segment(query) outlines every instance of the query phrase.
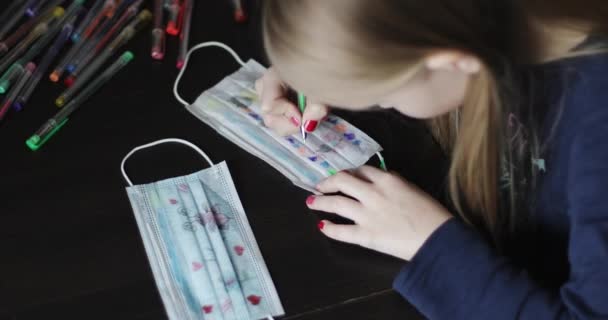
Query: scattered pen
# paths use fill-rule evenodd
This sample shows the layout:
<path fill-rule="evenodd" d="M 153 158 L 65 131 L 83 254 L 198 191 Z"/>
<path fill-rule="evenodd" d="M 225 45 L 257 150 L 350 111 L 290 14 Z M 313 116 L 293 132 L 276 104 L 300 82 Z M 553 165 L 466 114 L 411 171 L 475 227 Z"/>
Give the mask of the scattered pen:
<path fill-rule="evenodd" d="M 55 116 L 51 118 L 40 127 L 37 132 L 26 141 L 26 145 L 33 151 L 37 150 L 41 147 L 55 134 L 64 126 L 69 119 L 69 116 L 75 111 L 89 98 L 95 93 L 107 82 L 134 58 L 133 54 L 129 51 L 127 51 L 115 62 L 76 97 L 58 112 Z"/>

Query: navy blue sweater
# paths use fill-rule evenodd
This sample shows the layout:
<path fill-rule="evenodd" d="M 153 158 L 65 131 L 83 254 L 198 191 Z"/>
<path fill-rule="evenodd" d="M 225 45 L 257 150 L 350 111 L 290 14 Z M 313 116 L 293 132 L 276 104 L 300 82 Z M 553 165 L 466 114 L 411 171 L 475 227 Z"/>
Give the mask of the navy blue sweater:
<path fill-rule="evenodd" d="M 544 82 L 541 90 L 549 121 L 544 121 L 541 137 L 546 145 L 542 155 L 546 163 L 546 171 L 540 175 L 535 195 L 536 205 L 529 218 L 537 228 L 535 232 L 520 239 L 510 254 L 499 254 L 474 230 L 457 219 L 452 219 L 437 229 L 394 280 L 394 288 L 429 319 L 608 319 L 608 54 L 574 58 L 545 65 L 537 71 L 540 80 Z"/>

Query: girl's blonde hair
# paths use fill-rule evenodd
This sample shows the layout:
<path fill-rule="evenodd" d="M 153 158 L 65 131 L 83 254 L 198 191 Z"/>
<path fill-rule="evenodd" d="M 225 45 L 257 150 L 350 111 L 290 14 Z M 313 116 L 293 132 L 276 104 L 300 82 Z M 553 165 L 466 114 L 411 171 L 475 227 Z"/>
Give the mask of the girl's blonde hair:
<path fill-rule="evenodd" d="M 498 241 L 504 231 L 515 225 L 524 196 L 519 183 L 505 183 L 504 179 L 521 177 L 525 185 L 533 186 L 529 173 L 531 166 L 525 165 L 526 175 L 517 169 L 517 162 L 530 162 L 536 149 L 533 131 L 525 140 L 525 148 L 512 146 L 513 131 L 520 129 L 508 121 L 512 117 L 528 118 L 522 105 L 528 97 L 519 72 L 521 67 L 538 62 L 539 41 L 533 29 L 531 20 L 572 28 L 590 26 L 592 31 L 605 31 L 608 18 L 608 2 L 601 0 L 343 0 L 317 1 L 292 0 L 265 0 L 263 16 L 264 41 L 270 60 L 291 85 L 309 92 L 322 92 L 330 89 L 362 95 L 379 95 L 399 87 L 406 79 L 422 69 L 425 57 L 440 50 L 450 49 L 474 55 L 482 61 L 483 69 L 471 79 L 462 108 L 429 121 L 430 128 L 440 144 L 451 156 L 449 179 L 450 196 L 457 210 L 466 221 L 483 228 Z M 500 190 L 501 183 L 509 186 L 504 194 Z"/>

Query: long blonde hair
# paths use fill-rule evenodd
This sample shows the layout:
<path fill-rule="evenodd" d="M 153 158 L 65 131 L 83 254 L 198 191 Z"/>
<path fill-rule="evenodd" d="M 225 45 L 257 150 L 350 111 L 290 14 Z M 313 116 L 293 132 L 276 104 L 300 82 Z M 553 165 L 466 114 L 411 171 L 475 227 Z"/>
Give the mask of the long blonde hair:
<path fill-rule="evenodd" d="M 335 0 L 323 1 L 289 0 L 266 0 L 264 4 L 263 21 L 265 47 L 272 62 L 282 75 L 299 73 L 299 77 L 292 77 L 294 86 L 319 91 L 330 84 L 339 89 L 372 94 L 403 83 L 403 74 L 409 76 L 419 70 L 425 57 L 439 50 L 451 49 L 475 55 L 483 62 L 483 69 L 470 80 L 463 106 L 458 110 L 428 121 L 433 134 L 451 158 L 449 177 L 449 193 L 458 212 L 466 221 L 486 229 L 496 240 L 506 226 L 512 226 L 518 215 L 516 202 L 520 200 L 514 183 L 505 197 L 499 190 L 500 180 L 513 162 L 514 153 L 506 138 L 509 134 L 508 118 L 527 96 L 518 77 L 518 68 L 537 62 L 538 42 L 530 21 L 538 20 L 570 26 L 591 25 L 593 30 L 604 31 L 608 17 L 608 3 L 603 0 L 375 0 Z M 520 153 L 522 157 L 530 157 L 530 152 Z M 504 206 L 510 208 L 507 213 L 503 213 Z"/>

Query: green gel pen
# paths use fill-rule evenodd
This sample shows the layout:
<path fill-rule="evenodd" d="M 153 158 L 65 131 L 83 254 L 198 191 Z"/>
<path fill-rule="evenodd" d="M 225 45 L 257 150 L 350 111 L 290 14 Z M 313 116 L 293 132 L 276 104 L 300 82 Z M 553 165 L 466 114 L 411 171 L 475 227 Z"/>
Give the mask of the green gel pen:
<path fill-rule="evenodd" d="M 74 98 L 67 104 L 53 117 L 40 127 L 38 131 L 26 141 L 26 145 L 33 151 L 37 150 L 45 144 L 59 129 L 65 125 L 68 120 L 68 117 L 75 111 L 89 98 L 96 92 L 116 74 L 132 60 L 133 60 L 134 56 L 130 51 L 127 51 L 87 87 L 83 90 L 81 94 Z"/>
<path fill-rule="evenodd" d="M 298 106 L 303 116 L 306 106 L 306 98 L 303 94 L 299 93 L 297 95 Z M 307 134 L 304 125 L 303 120 L 300 127 L 301 134 L 304 142 L 305 143 L 306 142 Z"/>

